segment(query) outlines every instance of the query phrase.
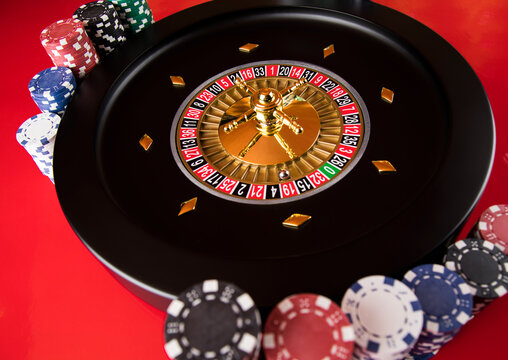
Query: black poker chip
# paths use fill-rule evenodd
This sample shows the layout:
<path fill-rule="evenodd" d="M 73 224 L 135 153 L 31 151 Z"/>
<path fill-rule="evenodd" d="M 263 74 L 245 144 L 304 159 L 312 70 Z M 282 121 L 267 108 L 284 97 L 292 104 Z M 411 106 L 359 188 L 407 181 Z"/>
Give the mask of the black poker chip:
<path fill-rule="evenodd" d="M 93 1 L 79 7 L 74 13 L 73 17 L 80 20 L 82 22 L 100 57 L 103 57 L 113 51 L 119 45 L 126 41 L 126 37 L 124 28 L 113 4 L 107 1 Z"/>
<path fill-rule="evenodd" d="M 243 360 L 256 359 L 260 351 L 261 328 L 261 320 L 259 312 L 250 295 L 233 284 L 211 278 L 189 288 L 172 301 L 167 309 L 167 316 L 165 324 L 165 349 L 168 356 L 174 360 L 189 359 L 218 359 Z"/>
<path fill-rule="evenodd" d="M 480 298 L 494 299 L 503 295 L 508 291 L 508 257 L 493 243 L 489 241 L 477 239 L 465 239 L 452 244 L 449 248 L 444 260 L 445 266 L 449 269 L 458 273 L 465 281 L 469 286 L 473 295 Z"/>

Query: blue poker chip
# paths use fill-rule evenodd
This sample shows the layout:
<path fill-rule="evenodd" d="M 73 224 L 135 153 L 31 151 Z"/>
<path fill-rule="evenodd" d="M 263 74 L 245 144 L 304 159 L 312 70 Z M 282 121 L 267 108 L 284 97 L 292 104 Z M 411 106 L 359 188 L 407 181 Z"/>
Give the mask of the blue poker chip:
<path fill-rule="evenodd" d="M 413 356 L 412 359 L 413 360 L 428 360 L 432 358 L 435 354 L 433 353 L 429 353 L 431 354 L 417 355 Z"/>
<path fill-rule="evenodd" d="M 35 75 L 30 81 L 28 86 L 30 93 L 36 96 L 46 96 L 43 94 L 53 94 L 68 90 L 71 88 L 75 88 L 76 82 L 71 70 L 65 67 L 52 67 L 43 70 Z"/>
<path fill-rule="evenodd" d="M 43 104 L 48 104 L 52 102 L 60 103 L 69 101 L 71 96 L 73 95 L 75 90 L 73 89 L 69 90 L 63 91 L 59 93 L 53 93 L 50 95 L 43 96 L 37 95 L 31 95 L 33 100 L 37 102 L 39 102 Z"/>
<path fill-rule="evenodd" d="M 63 85 L 62 84 L 63 88 L 57 91 L 48 91 L 44 92 L 41 94 L 33 94 L 31 93 L 32 98 L 35 99 L 43 101 L 55 101 L 62 100 L 70 95 L 75 91 L 75 87 L 73 84 L 67 83 Z"/>
<path fill-rule="evenodd" d="M 444 335 L 458 329 L 466 323 L 470 318 L 472 308 L 473 300 L 469 286 L 464 281 L 459 275 L 441 265 L 433 264 L 428 264 L 413 268 L 404 275 L 403 281 L 407 286 L 413 290 L 421 304 L 424 314 L 424 331 L 427 333 Z"/>
<path fill-rule="evenodd" d="M 437 355 L 438 350 L 436 350 L 430 353 L 420 354 L 414 354 L 410 357 L 409 357 L 404 360 L 428 360 L 432 358 L 436 353 Z"/>
<path fill-rule="evenodd" d="M 69 98 L 59 102 L 55 101 L 50 102 L 45 100 L 40 101 L 36 99 L 34 99 L 39 108 L 42 112 L 48 112 L 57 113 L 64 112 L 70 100 L 70 96 Z"/>
<path fill-rule="evenodd" d="M 41 111 L 52 112 L 56 112 L 56 113 L 64 111 L 71 98 L 76 88 L 76 81 L 71 70 L 65 67 L 51 67 L 40 72 L 33 76 L 29 83 L 28 88 L 32 98 Z"/>

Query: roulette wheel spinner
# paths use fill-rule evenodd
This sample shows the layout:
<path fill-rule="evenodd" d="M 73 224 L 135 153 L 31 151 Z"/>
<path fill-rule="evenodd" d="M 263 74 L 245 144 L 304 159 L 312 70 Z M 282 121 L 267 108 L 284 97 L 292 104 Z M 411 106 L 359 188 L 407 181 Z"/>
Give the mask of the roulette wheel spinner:
<path fill-rule="evenodd" d="M 125 47 L 112 54 L 81 83 L 61 123 L 55 146 L 55 183 L 62 208 L 71 225 L 86 246 L 127 288 L 156 307 L 165 308 L 170 299 L 188 286 L 208 278 L 219 278 L 235 283 L 250 293 L 261 307 L 272 306 L 290 293 L 315 292 L 337 299 L 358 278 L 372 274 L 396 275 L 437 251 L 457 234 L 482 192 L 493 162 L 494 126 L 489 102 L 478 78 L 459 53 L 431 30 L 406 16 L 368 1 L 263 1 L 239 3 L 227 0 L 207 3 L 163 19 L 131 39 Z M 379 169 L 372 161 L 392 164 L 390 169 Z"/>

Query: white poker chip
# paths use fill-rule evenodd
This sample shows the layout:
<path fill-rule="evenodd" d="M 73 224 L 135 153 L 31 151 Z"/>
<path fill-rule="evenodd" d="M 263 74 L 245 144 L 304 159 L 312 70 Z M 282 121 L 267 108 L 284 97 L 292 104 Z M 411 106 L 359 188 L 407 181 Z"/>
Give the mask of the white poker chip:
<path fill-rule="evenodd" d="M 19 128 L 16 134 L 17 140 L 31 156 L 41 172 L 45 175 L 49 177 L 53 183 L 53 155 L 55 139 L 60 121 L 60 116 L 53 113 L 41 113 L 26 120 Z"/>
<path fill-rule="evenodd" d="M 16 138 L 19 144 L 28 149 L 30 149 L 50 144 L 55 139 L 61 118 L 57 114 L 49 113 L 40 113 L 26 120 L 18 129 L 16 134 Z"/>
<path fill-rule="evenodd" d="M 368 354 L 373 358 L 389 359 L 402 357 L 408 353 L 419 337 L 423 324 L 423 312 L 420 304 L 415 294 L 405 285 L 400 281 L 386 276 L 374 275 L 360 279 L 347 290 L 342 300 L 341 307 L 350 320 L 355 330 L 357 348 L 355 354 L 361 357 Z"/>

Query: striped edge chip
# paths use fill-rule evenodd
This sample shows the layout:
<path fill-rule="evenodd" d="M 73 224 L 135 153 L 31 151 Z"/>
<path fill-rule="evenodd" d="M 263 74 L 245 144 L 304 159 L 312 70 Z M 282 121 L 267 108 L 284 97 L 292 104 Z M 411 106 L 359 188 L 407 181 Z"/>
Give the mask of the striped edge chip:
<path fill-rule="evenodd" d="M 459 329 L 469 320 L 472 308 L 472 296 L 469 287 L 458 274 L 439 264 L 426 264 L 413 268 L 404 275 L 403 281 L 416 295 L 422 307 L 424 314 L 424 330 L 434 334 L 441 334 L 450 332 Z M 436 298 L 442 299 L 439 302 L 435 301 Z"/>
<path fill-rule="evenodd" d="M 446 268 L 459 274 L 469 287 L 471 292 L 475 297 L 489 299 L 493 299 L 502 296 L 508 292 L 508 257 L 496 244 L 486 240 L 475 239 L 470 239 L 458 240 L 457 242 L 449 246 L 447 253 L 444 260 Z"/>
<path fill-rule="evenodd" d="M 266 321 L 263 336 L 263 349 L 267 360 L 272 360 L 284 358 L 299 359 L 330 359 L 334 358 L 347 359 L 351 357 L 354 346 L 354 330 L 349 321 L 338 305 L 325 296 L 308 294 L 298 294 L 290 296 L 281 301 L 271 312 Z"/>
<path fill-rule="evenodd" d="M 165 326 L 165 350 L 168 356 L 174 360 L 193 358 L 246 359 L 253 359 L 259 354 L 261 334 L 261 319 L 254 302 L 250 295 L 233 284 L 214 279 L 210 279 L 189 288 L 172 301 L 167 309 L 167 316 Z"/>
<path fill-rule="evenodd" d="M 355 356 L 360 357 L 387 358 L 385 359 L 400 358 L 406 355 L 419 337 L 423 324 L 423 313 L 419 302 L 414 293 L 405 285 L 401 282 L 389 277 L 378 275 L 361 278 L 347 290 L 342 300 L 341 307 L 350 320 L 355 331 L 356 341 Z"/>

